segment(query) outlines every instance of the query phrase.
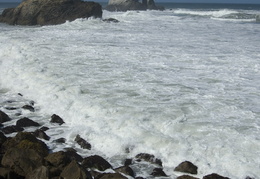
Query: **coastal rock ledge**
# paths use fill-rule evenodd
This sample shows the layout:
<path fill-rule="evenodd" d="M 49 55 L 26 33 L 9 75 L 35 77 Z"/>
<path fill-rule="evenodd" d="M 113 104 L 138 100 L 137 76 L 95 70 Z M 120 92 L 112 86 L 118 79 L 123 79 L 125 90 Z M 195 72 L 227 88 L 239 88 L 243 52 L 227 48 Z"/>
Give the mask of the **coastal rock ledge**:
<path fill-rule="evenodd" d="M 91 17 L 100 18 L 102 17 L 102 7 L 100 4 L 93 2 L 86 2 L 79 0 L 22 0 L 24 1 L 15 8 L 11 8 L 5 9 L 0 17 L 0 22 L 6 23 L 12 25 L 53 25 L 65 23 L 67 21 L 72 21 L 78 18 L 87 18 Z"/>
<path fill-rule="evenodd" d="M 139 0 L 109 0 L 108 7 L 107 5 L 106 10 L 111 11 L 119 11 L 136 10 L 148 10 L 146 9 L 153 10 L 164 10 L 164 7 L 158 6 L 155 4 L 154 0 L 142 0 L 142 2 L 139 2 Z"/>

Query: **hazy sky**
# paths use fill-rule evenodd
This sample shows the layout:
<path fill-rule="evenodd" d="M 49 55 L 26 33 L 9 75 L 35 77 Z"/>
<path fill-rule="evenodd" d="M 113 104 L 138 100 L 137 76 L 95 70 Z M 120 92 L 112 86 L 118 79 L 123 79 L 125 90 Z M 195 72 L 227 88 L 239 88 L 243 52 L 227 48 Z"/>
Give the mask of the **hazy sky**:
<path fill-rule="evenodd" d="M 260 0 L 155 0 L 155 2 L 185 2 L 202 3 L 244 3 L 248 4 L 249 3 L 260 4 Z M 20 2 L 23 0 L 0 0 L 0 2 Z M 102 2 L 108 2 L 108 0 L 93 0 L 91 1 Z"/>

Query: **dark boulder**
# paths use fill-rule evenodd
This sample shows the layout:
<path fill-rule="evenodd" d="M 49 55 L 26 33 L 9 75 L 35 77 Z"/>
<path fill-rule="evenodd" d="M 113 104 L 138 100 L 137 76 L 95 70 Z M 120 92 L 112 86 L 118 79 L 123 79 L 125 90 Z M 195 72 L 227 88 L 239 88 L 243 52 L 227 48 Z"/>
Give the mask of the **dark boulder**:
<path fill-rule="evenodd" d="M 167 176 L 163 170 L 162 168 L 155 168 L 151 174 L 152 176 L 157 177 L 167 177 Z"/>
<path fill-rule="evenodd" d="M 17 132 L 20 132 L 24 130 L 23 128 L 18 126 L 12 125 L 10 126 L 5 127 L 2 129 L 2 133 L 3 131 L 5 134 L 9 134 Z"/>
<path fill-rule="evenodd" d="M 22 108 L 26 110 L 28 110 L 32 112 L 35 112 L 35 110 L 33 106 L 29 105 L 24 105 Z"/>
<path fill-rule="evenodd" d="M 132 164 L 132 159 L 126 159 L 124 163 L 124 166 L 128 166 Z"/>
<path fill-rule="evenodd" d="M 37 168 L 31 172 L 30 172 L 26 175 L 26 179 L 47 179 L 51 178 L 50 171 L 48 167 L 44 166 L 41 166 Z"/>
<path fill-rule="evenodd" d="M 84 139 L 79 136 L 81 135 L 77 135 L 75 139 L 75 141 L 82 147 L 80 148 L 91 150 L 91 144 L 89 143 Z"/>
<path fill-rule="evenodd" d="M 40 140 L 38 139 L 32 134 L 28 132 L 18 132 L 16 136 L 12 138 L 8 139 L 3 143 L 2 147 L 2 151 L 5 151 L 10 149 L 15 148 L 22 150 L 22 149 L 27 150 L 31 149 L 32 150 L 33 150 L 41 156 L 44 157 L 48 155 L 49 151 L 49 150 L 46 144 Z"/>
<path fill-rule="evenodd" d="M 40 128 L 40 130 L 45 131 L 49 130 L 49 128 L 44 126 Z"/>
<path fill-rule="evenodd" d="M 28 173 L 41 166 L 42 166 L 43 162 L 43 158 L 34 150 L 32 149 L 10 148 L 12 149 L 8 149 L 4 155 L 1 163 L 4 167 L 8 168 L 12 168 L 16 173 L 22 176 L 24 176 Z"/>
<path fill-rule="evenodd" d="M 57 138 L 59 139 L 53 140 L 53 142 L 60 143 L 65 143 L 66 141 L 66 139 L 64 138 Z"/>
<path fill-rule="evenodd" d="M 57 124 L 62 125 L 64 123 L 63 119 L 59 116 L 55 114 L 54 113 L 51 117 L 51 121 L 49 122 L 54 123 L 59 123 Z"/>
<path fill-rule="evenodd" d="M 76 162 L 74 159 L 71 163 L 64 168 L 60 176 L 65 179 L 92 179 L 92 177 L 90 173 Z"/>
<path fill-rule="evenodd" d="M 16 126 L 21 127 L 27 127 L 36 126 L 40 126 L 40 124 L 28 118 L 24 117 L 25 118 L 20 119 L 16 122 Z"/>
<path fill-rule="evenodd" d="M 3 123 L 11 120 L 8 115 L 0 110 L 0 123 Z"/>
<path fill-rule="evenodd" d="M 219 175 L 215 173 L 213 173 L 209 175 L 203 177 L 203 179 L 230 179 L 228 177 L 224 177 Z"/>
<path fill-rule="evenodd" d="M 36 130 L 32 133 L 37 137 L 45 140 L 49 140 L 50 138 L 43 130 L 39 129 Z"/>
<path fill-rule="evenodd" d="M 112 168 L 111 164 L 103 158 L 101 156 L 95 155 L 93 156 L 92 156 L 84 158 L 83 163 L 82 161 L 82 166 L 86 167 L 84 168 L 88 168 L 93 169 L 91 168 L 97 169 L 101 171 L 103 171 L 107 169 Z"/>
<path fill-rule="evenodd" d="M 0 168 L 0 179 L 23 179 L 26 177 L 17 174 L 17 173 L 12 170 L 8 168 Z"/>
<path fill-rule="evenodd" d="M 141 161 L 150 162 L 148 163 L 156 164 L 160 166 L 162 166 L 162 161 L 159 159 L 155 158 L 155 156 L 150 154 L 145 153 L 141 153 L 135 156 L 136 161 L 140 162 Z"/>
<path fill-rule="evenodd" d="M 0 148 L 1 146 L 7 139 L 7 138 L 1 131 L 0 134 Z"/>
<path fill-rule="evenodd" d="M 176 178 L 177 179 L 200 179 L 192 176 L 187 175 L 183 175 Z"/>
<path fill-rule="evenodd" d="M 58 167 L 59 168 L 63 168 L 71 162 L 71 160 L 69 156 L 64 152 L 62 151 L 58 151 L 60 152 L 55 152 L 50 154 L 46 157 L 45 158 L 46 161 L 52 166 Z"/>
<path fill-rule="evenodd" d="M 106 173 L 102 175 L 99 179 L 128 179 L 128 178 L 119 173 Z"/>
<path fill-rule="evenodd" d="M 131 167 L 127 166 L 124 166 L 114 169 L 116 172 L 126 174 L 124 175 L 128 175 L 132 177 L 135 177 L 135 174 Z"/>
<path fill-rule="evenodd" d="M 184 161 L 186 162 L 183 162 L 177 166 L 174 170 L 175 171 L 187 173 L 193 174 L 197 174 L 197 169 L 199 168 L 192 163 L 188 161 Z"/>
<path fill-rule="evenodd" d="M 100 4 L 93 2 L 86 2 L 79 0 L 51 0 L 53 1 L 47 0 L 24 0 L 21 4 L 14 8 L 5 9 L 0 17 L 0 22 L 8 23 L 12 25 L 54 25 L 64 23 L 67 21 L 72 21 L 78 18 L 88 18 L 92 16 L 100 18 L 102 17 L 102 7 Z"/>

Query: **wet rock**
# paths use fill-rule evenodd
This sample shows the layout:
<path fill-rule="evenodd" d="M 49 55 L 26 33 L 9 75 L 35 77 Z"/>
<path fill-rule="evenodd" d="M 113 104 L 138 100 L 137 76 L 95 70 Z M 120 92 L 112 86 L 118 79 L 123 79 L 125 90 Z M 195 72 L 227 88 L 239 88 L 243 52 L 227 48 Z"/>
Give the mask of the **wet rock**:
<path fill-rule="evenodd" d="M 75 141 L 82 147 L 80 148 L 91 150 L 91 144 L 89 143 L 84 139 L 79 136 L 81 135 L 77 135 L 75 139 Z"/>
<path fill-rule="evenodd" d="M 103 19 L 104 23 L 105 22 L 111 23 L 109 22 L 117 23 L 120 21 L 118 20 L 113 18 L 109 18 L 107 19 Z"/>
<path fill-rule="evenodd" d="M 45 140 L 49 140 L 50 138 L 45 132 L 39 129 L 36 130 L 32 133 L 37 137 Z"/>
<path fill-rule="evenodd" d="M 21 107 L 23 108 L 23 109 L 31 111 L 31 112 L 35 112 L 35 110 L 33 106 L 29 105 L 25 105 Z"/>
<path fill-rule="evenodd" d="M 132 164 L 132 159 L 126 159 L 124 163 L 124 166 L 128 166 Z"/>
<path fill-rule="evenodd" d="M 0 168 L 0 178 L 3 179 L 24 179 L 25 177 L 19 175 L 15 172 L 12 170 L 8 168 Z"/>
<path fill-rule="evenodd" d="M 100 156 L 96 155 L 94 155 L 83 159 L 82 166 L 84 166 L 86 168 L 92 168 L 97 169 L 101 171 L 103 171 L 107 169 L 112 168 L 111 164 L 105 160 L 105 159 Z"/>
<path fill-rule="evenodd" d="M 64 138 L 59 138 L 55 140 L 52 142 L 61 143 L 65 143 L 66 141 L 66 139 Z"/>
<path fill-rule="evenodd" d="M 65 153 L 67 154 L 65 155 L 68 155 L 71 160 L 74 160 L 78 162 L 82 162 L 83 161 L 83 157 L 79 155 L 76 151 L 71 150 L 67 150 Z"/>
<path fill-rule="evenodd" d="M 3 123 L 11 120 L 7 114 L 0 110 L 0 123 Z"/>
<path fill-rule="evenodd" d="M 27 173 L 31 172 L 35 169 L 39 167 L 43 164 L 43 160 L 42 156 L 38 154 L 35 150 L 31 149 L 27 149 L 16 147 L 18 148 L 14 148 L 8 149 L 4 155 L 1 163 L 4 167 L 11 168 L 18 174 L 22 176 L 26 176 Z"/>
<path fill-rule="evenodd" d="M 99 179 L 128 179 L 128 178 L 122 175 L 123 174 L 115 173 L 106 173 L 102 175 Z"/>
<path fill-rule="evenodd" d="M 39 167 L 31 172 L 30 172 L 26 175 L 26 179 L 49 179 L 50 177 L 50 172 L 48 167 L 44 166 L 41 166 Z"/>
<path fill-rule="evenodd" d="M 24 117 L 25 118 L 20 119 L 16 122 L 16 126 L 21 127 L 27 127 L 36 126 L 40 126 L 40 124 L 28 118 Z"/>
<path fill-rule="evenodd" d="M 40 130 L 45 131 L 49 130 L 49 128 L 44 126 L 40 128 Z"/>
<path fill-rule="evenodd" d="M 65 179 L 92 179 L 92 177 L 90 173 L 85 169 L 78 164 L 74 159 L 70 164 L 65 167 L 60 176 Z"/>
<path fill-rule="evenodd" d="M 230 179 L 228 177 L 224 177 L 219 175 L 215 173 L 213 173 L 209 175 L 203 177 L 203 179 Z"/>
<path fill-rule="evenodd" d="M 188 161 L 184 161 L 186 162 L 183 162 L 177 166 L 174 170 L 175 171 L 187 173 L 193 174 L 197 174 L 197 169 L 199 168 L 192 163 Z"/>
<path fill-rule="evenodd" d="M 19 132 L 25 130 L 23 128 L 18 126 L 12 125 L 10 126 L 5 127 L 1 130 L 6 134 L 10 134 L 15 132 Z"/>
<path fill-rule="evenodd" d="M 79 0 L 57 0 L 53 1 L 47 0 L 25 0 L 15 8 L 11 8 L 5 9 L 0 17 L 0 22 L 7 23 L 11 25 L 54 25 L 64 23 L 67 21 L 72 21 L 78 18 L 88 18 L 92 16 L 100 18 L 102 17 L 102 7 L 100 4 L 93 2 L 86 2 Z"/>
<path fill-rule="evenodd" d="M 63 119 L 59 116 L 55 114 L 54 113 L 51 117 L 51 121 L 49 122 L 54 123 L 59 123 L 57 124 L 62 125 L 64 123 Z"/>
<path fill-rule="evenodd" d="M 62 168 L 69 164 L 71 161 L 70 157 L 64 152 L 62 151 L 58 151 L 60 152 L 56 152 L 49 154 L 46 158 L 45 156 L 45 160 L 51 164 L 53 166 L 60 168 Z"/>
<path fill-rule="evenodd" d="M 200 179 L 192 176 L 187 175 L 183 175 L 176 178 L 177 179 Z"/>
<path fill-rule="evenodd" d="M 7 138 L 1 131 L 0 134 L 0 148 L 1 146 L 7 139 Z"/>
<path fill-rule="evenodd" d="M 19 108 L 15 107 L 5 107 L 6 110 L 17 110 Z"/>
<path fill-rule="evenodd" d="M 114 169 L 116 172 L 126 174 L 124 175 L 128 175 L 134 177 L 135 177 L 135 174 L 131 167 L 127 166 L 124 166 Z"/>
<path fill-rule="evenodd" d="M 144 161 L 154 164 L 158 164 L 156 165 L 162 166 L 162 161 L 159 159 L 155 158 L 155 156 L 150 154 L 145 153 L 141 153 L 135 156 L 136 161 L 141 162 L 139 161 Z"/>
<path fill-rule="evenodd" d="M 21 150 L 23 149 L 28 150 L 30 149 L 34 151 L 43 157 L 47 156 L 49 151 L 47 146 L 45 143 L 38 139 L 32 134 L 28 132 L 18 132 L 16 136 L 12 138 L 8 139 L 3 143 L 2 148 L 4 151 L 12 148 L 16 148 Z"/>
<path fill-rule="evenodd" d="M 165 173 L 162 168 L 155 168 L 151 174 L 152 176 L 157 177 L 166 177 L 167 175 Z"/>

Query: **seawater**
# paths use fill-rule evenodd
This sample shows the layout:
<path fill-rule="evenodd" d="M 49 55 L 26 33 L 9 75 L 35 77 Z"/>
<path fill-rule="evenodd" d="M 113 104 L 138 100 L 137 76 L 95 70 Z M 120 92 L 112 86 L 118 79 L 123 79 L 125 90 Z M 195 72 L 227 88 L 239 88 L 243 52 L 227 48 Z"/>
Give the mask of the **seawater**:
<path fill-rule="evenodd" d="M 172 170 L 181 162 L 189 160 L 198 166 L 199 177 L 212 173 L 217 173 L 231 178 L 260 177 L 260 118 L 260 36 L 260 26 L 255 17 L 260 13 L 259 9 L 227 8 L 195 8 L 191 6 L 155 11 L 103 12 L 103 18 L 117 18 L 120 23 L 107 23 L 99 19 L 79 19 L 59 25 L 39 27 L 0 25 L 0 109 L 6 112 L 15 119 L 20 118 L 6 108 L 6 100 L 13 99 L 17 105 L 24 100 L 34 100 L 37 111 L 28 117 L 47 125 L 52 113 L 59 114 L 67 123 L 60 127 L 53 127 L 46 132 L 53 140 L 64 136 L 67 140 L 66 144 L 49 143 L 54 151 L 71 146 L 76 148 L 80 154 L 87 156 L 93 153 L 102 155 L 115 165 L 120 165 L 123 159 L 132 157 L 141 152 L 153 154 L 162 160 L 165 172 L 173 178 L 182 174 Z M 92 151 L 83 151 L 73 140 L 78 133 L 92 144 Z M 24 94 L 22 99 L 17 93 Z"/>

